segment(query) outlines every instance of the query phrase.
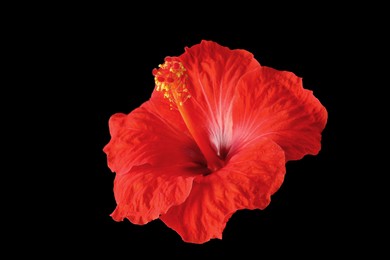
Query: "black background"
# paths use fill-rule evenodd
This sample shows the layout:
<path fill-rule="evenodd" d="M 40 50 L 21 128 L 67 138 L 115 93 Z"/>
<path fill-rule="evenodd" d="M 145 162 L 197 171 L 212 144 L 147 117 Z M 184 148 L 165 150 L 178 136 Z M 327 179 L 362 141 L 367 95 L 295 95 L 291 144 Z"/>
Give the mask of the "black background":
<path fill-rule="evenodd" d="M 362 234 L 367 230 L 357 219 L 362 201 L 354 192 L 353 176 L 357 172 L 349 168 L 358 158 L 350 159 L 347 151 L 353 149 L 347 130 L 355 118 L 351 104 L 354 100 L 351 81 L 356 72 L 350 68 L 359 61 L 350 47 L 362 37 L 361 24 L 342 19 L 344 13 L 335 11 L 323 15 L 316 9 L 298 14 L 267 16 L 267 7 L 248 14 L 248 9 L 227 14 L 208 12 L 207 17 L 216 18 L 205 21 L 204 13 L 188 16 L 183 12 L 177 13 L 144 11 L 139 13 L 136 8 L 106 8 L 102 6 L 63 8 L 56 7 L 49 13 L 34 16 L 28 21 L 21 22 L 17 35 L 22 37 L 14 42 L 25 60 L 22 66 L 32 69 L 26 75 L 35 86 L 26 89 L 19 97 L 20 104 L 34 96 L 34 111 L 31 106 L 25 110 L 25 115 L 33 115 L 34 121 L 30 131 L 35 137 L 26 152 L 39 157 L 32 162 L 43 173 L 27 177 L 27 181 L 39 182 L 41 188 L 33 188 L 30 199 L 38 203 L 32 203 L 27 224 L 24 215 L 20 221 L 21 232 L 11 241 L 32 243 L 31 251 L 41 254 L 113 257 L 118 254 L 125 259 L 147 258 L 153 256 L 162 258 L 246 256 L 256 258 L 278 257 L 285 254 L 312 257 L 365 252 L 366 246 L 360 244 Z M 129 113 L 148 99 L 154 88 L 152 69 L 163 62 L 164 57 L 181 55 L 186 47 L 199 43 L 202 39 L 215 41 L 232 49 L 240 48 L 252 52 L 260 64 L 282 70 L 288 70 L 303 78 L 304 87 L 311 90 L 327 109 L 329 115 L 328 122 L 323 132 L 322 151 L 316 156 L 306 156 L 302 160 L 288 162 L 285 181 L 265 210 L 244 210 L 236 212 L 227 223 L 222 240 L 213 240 L 201 245 L 184 243 L 176 233 L 158 220 L 139 227 L 127 221 L 115 222 L 109 216 L 115 207 L 113 192 L 114 174 L 108 169 L 103 148 L 110 140 L 108 125 L 109 116 L 117 112 Z"/>

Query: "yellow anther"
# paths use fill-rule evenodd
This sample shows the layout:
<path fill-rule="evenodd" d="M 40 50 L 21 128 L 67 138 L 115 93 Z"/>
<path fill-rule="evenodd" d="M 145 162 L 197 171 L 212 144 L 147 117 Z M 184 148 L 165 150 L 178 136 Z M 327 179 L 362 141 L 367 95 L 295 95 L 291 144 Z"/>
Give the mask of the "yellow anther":
<path fill-rule="evenodd" d="M 188 90 L 186 86 L 188 76 L 185 69 L 183 65 L 178 58 L 172 57 L 167 57 L 164 64 L 160 64 L 158 69 L 154 69 L 153 72 L 156 87 L 156 91 L 164 91 L 164 98 L 168 99 L 171 103 L 171 110 L 172 108 L 172 102 L 176 105 L 182 106 L 187 99 L 191 97 Z"/>

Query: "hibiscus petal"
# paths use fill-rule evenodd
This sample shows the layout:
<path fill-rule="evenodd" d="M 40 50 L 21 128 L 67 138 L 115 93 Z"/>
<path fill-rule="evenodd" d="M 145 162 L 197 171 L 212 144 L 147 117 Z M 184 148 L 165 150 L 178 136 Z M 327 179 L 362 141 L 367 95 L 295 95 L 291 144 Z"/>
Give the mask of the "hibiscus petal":
<path fill-rule="evenodd" d="M 184 165 L 196 163 L 203 165 L 205 164 L 204 159 L 198 148 L 188 132 L 179 113 L 168 108 L 162 97 L 160 97 L 152 102 L 150 101 L 144 103 L 141 107 L 136 109 L 127 115 L 119 113 L 115 114 L 110 118 L 109 123 L 111 138 L 110 142 L 103 149 L 107 155 L 108 165 L 112 171 L 118 174 L 125 174 L 129 172 L 132 167 L 147 164 L 154 166 L 164 167 L 172 164 L 173 157 L 175 165 Z M 159 95 L 158 92 L 153 95 Z"/>
<path fill-rule="evenodd" d="M 309 154 L 315 155 L 320 151 L 321 145 L 321 133 L 326 125 L 327 117 L 327 111 L 317 98 L 314 96 L 312 91 L 303 88 L 302 79 L 291 72 L 281 71 L 264 66 L 259 69 L 245 75 L 237 85 L 237 95 L 235 99 L 235 106 L 233 119 L 234 123 L 234 134 L 236 143 L 243 144 L 265 136 L 273 140 L 284 149 L 287 161 L 301 159 L 304 155 Z"/>
<path fill-rule="evenodd" d="M 111 140 L 103 149 L 107 155 L 109 168 L 116 173 L 114 184 L 114 193 L 117 206 L 111 215 L 115 221 L 121 221 L 125 218 L 136 224 L 144 224 L 159 217 L 159 215 L 166 212 L 171 206 L 182 203 L 187 197 L 191 189 L 194 176 L 204 174 L 208 171 L 205 165 L 204 158 L 190 135 L 177 111 L 170 110 L 163 98 L 159 97 L 152 102 L 146 102 L 139 108 L 127 115 L 119 113 L 112 116 L 109 121 Z M 158 92 L 152 95 L 159 95 Z"/>
<path fill-rule="evenodd" d="M 211 41 L 207 41 L 203 40 L 200 44 L 195 45 L 190 48 L 186 48 L 184 53 L 179 58 L 186 69 L 188 76 L 188 81 L 187 88 L 192 97 L 182 106 L 188 111 L 192 121 L 196 123 L 196 130 L 201 139 L 210 144 L 219 156 L 223 151 L 232 141 L 232 129 L 233 125 L 232 120 L 233 98 L 236 92 L 236 86 L 242 76 L 249 72 L 259 68 L 260 66 L 251 53 L 240 49 L 232 50 L 228 48 Z"/>
<path fill-rule="evenodd" d="M 235 211 L 242 209 L 263 209 L 270 203 L 271 195 L 275 193 L 283 182 L 285 171 L 285 160 L 283 150 L 275 143 L 265 138 L 249 145 L 233 156 L 225 167 L 218 171 L 206 176 L 199 176 L 195 179 L 192 190 L 186 201 L 182 204 L 170 208 L 167 213 L 159 217 L 163 222 L 178 233 L 184 241 L 194 243 L 203 243 L 215 238 L 222 239 L 222 234 L 228 220 Z"/>
<path fill-rule="evenodd" d="M 145 224 L 157 218 L 168 210 L 171 206 L 180 204 L 189 196 L 195 174 L 202 174 L 205 168 L 193 167 L 152 167 L 148 165 L 137 167 L 133 167 L 130 173 L 117 176 L 114 183 L 114 191 L 117 207 L 111 215 L 114 220 L 121 221 L 126 218 L 135 224 Z"/>

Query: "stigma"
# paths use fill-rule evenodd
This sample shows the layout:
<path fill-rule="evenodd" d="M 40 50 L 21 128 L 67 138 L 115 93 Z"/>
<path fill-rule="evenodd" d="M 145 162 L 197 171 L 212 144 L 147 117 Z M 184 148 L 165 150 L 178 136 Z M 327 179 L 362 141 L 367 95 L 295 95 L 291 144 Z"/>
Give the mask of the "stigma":
<path fill-rule="evenodd" d="M 184 102 L 190 98 L 191 96 L 188 91 L 187 86 L 187 81 L 188 75 L 185 68 L 178 58 L 174 57 L 166 57 L 163 64 L 160 64 L 158 69 L 153 69 L 152 73 L 154 76 L 155 86 L 155 90 L 163 92 L 165 98 L 169 100 L 172 109 L 174 105 L 179 106 L 183 106 Z"/>

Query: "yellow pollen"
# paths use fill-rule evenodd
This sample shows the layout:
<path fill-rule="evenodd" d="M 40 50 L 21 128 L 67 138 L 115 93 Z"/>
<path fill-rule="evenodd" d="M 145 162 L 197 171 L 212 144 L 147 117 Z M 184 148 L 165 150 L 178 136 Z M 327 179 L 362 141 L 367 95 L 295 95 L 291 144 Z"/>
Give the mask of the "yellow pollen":
<path fill-rule="evenodd" d="M 172 104 L 182 106 L 191 96 L 187 88 L 187 81 L 188 75 L 183 65 L 178 58 L 174 57 L 166 57 L 164 64 L 160 64 L 158 69 L 153 70 L 154 79 L 156 87 L 156 91 L 160 91 L 164 92 L 164 97 L 170 101 L 172 110 Z"/>

